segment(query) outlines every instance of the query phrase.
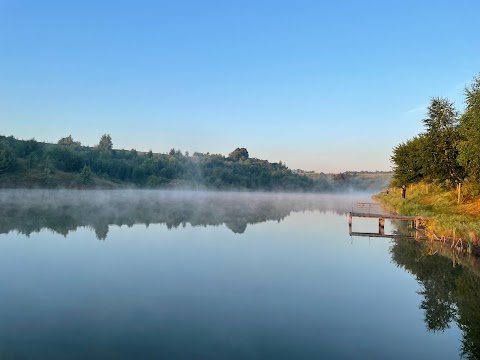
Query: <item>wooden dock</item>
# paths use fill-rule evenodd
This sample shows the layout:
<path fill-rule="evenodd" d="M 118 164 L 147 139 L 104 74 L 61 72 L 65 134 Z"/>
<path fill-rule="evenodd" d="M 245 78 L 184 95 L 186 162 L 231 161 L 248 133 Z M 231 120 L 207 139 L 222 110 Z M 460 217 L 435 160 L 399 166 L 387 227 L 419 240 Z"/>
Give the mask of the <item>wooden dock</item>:
<path fill-rule="evenodd" d="M 352 233 L 352 226 L 353 218 L 357 217 L 358 218 L 371 218 L 378 219 L 379 223 L 379 231 L 378 235 L 383 237 L 384 231 L 385 219 L 393 220 L 397 220 L 410 221 L 413 227 L 418 230 L 426 221 L 430 220 L 430 218 L 422 216 L 409 216 L 397 215 L 383 214 L 361 213 L 353 211 L 349 213 L 348 221 L 349 225 L 349 233 Z"/>

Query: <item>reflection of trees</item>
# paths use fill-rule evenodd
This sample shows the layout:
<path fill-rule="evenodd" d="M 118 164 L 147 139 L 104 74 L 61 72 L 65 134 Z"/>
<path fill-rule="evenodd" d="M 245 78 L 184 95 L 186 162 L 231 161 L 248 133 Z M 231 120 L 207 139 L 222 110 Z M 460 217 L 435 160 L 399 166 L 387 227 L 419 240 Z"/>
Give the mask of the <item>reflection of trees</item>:
<path fill-rule="evenodd" d="M 462 354 L 468 358 L 473 359 L 480 359 L 480 316 L 479 312 L 480 296 L 480 278 L 468 270 L 462 277 L 458 279 L 457 284 L 456 296 L 458 311 L 458 324 L 463 333 L 463 339 Z"/>
<path fill-rule="evenodd" d="M 109 229 L 108 224 L 104 223 L 100 224 L 99 224 L 93 229 L 95 229 L 95 233 L 98 240 L 105 240 L 108 234 Z"/>
<path fill-rule="evenodd" d="M 247 223 L 246 223 L 242 221 L 231 221 L 225 223 L 226 227 L 230 229 L 233 232 L 237 234 L 241 234 L 244 233 L 247 227 Z"/>
<path fill-rule="evenodd" d="M 420 294 L 424 297 L 420 307 L 424 310 L 426 324 L 428 329 L 434 331 L 442 331 L 449 328 L 451 322 L 456 321 L 459 328 L 463 330 L 462 349 L 462 355 L 470 359 L 480 359 L 480 313 L 479 309 L 480 299 L 480 278 L 473 269 L 458 264 L 456 259 L 452 263 L 445 248 L 441 249 L 441 243 L 427 243 L 404 240 L 395 240 L 391 249 L 392 258 L 395 263 L 415 276 L 421 287 Z M 451 257 L 456 255 L 452 252 Z"/>
<path fill-rule="evenodd" d="M 98 239 L 105 239 L 108 233 L 109 225 L 164 224 L 170 229 L 189 224 L 193 226 L 218 226 L 224 224 L 235 233 L 244 233 L 248 225 L 272 220 L 281 221 L 293 212 L 306 211 L 334 211 L 340 214 L 346 214 L 351 207 L 350 199 L 346 197 L 323 195 L 239 193 L 152 191 L 4 191 L 0 193 L 0 234 L 14 230 L 27 235 L 45 228 L 65 236 L 71 231 L 84 226 L 94 229 Z"/>
<path fill-rule="evenodd" d="M 445 282 L 446 287 L 442 286 L 442 283 L 435 280 L 425 280 L 424 287 L 419 293 L 420 295 L 424 296 L 421 306 L 425 314 L 425 321 L 429 329 L 433 331 L 443 331 L 448 328 L 451 321 L 454 320 L 455 312 L 453 297 L 453 293 L 451 287 L 453 284 Z"/>

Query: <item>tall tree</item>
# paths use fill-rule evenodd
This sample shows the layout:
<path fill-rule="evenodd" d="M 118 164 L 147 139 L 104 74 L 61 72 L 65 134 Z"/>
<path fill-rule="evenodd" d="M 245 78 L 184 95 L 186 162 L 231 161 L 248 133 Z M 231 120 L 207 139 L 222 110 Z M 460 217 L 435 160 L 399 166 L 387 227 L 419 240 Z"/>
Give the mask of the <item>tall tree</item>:
<path fill-rule="evenodd" d="M 420 135 L 400 144 L 393 149 L 393 155 L 391 156 L 391 160 L 394 165 L 394 180 L 395 185 L 400 186 L 405 184 L 414 183 L 423 180 L 427 174 L 426 168 L 427 169 L 429 160 L 426 156 L 426 148 L 428 141 L 426 135 Z"/>
<path fill-rule="evenodd" d="M 457 182 L 463 179 L 463 169 L 458 163 L 457 159 L 458 155 L 457 144 L 460 138 L 458 128 L 459 118 L 459 114 L 452 103 L 447 98 L 433 97 L 428 108 L 428 116 L 423 121 L 426 131 L 425 135 L 427 140 L 425 149 L 427 158 L 427 174 L 431 179 L 440 183 L 451 182 Z"/>
<path fill-rule="evenodd" d="M 84 186 L 88 186 L 92 184 L 93 182 L 92 176 L 92 172 L 89 166 L 87 165 L 86 164 L 83 168 L 83 169 L 80 174 L 80 178 L 82 183 Z"/>
<path fill-rule="evenodd" d="M 465 112 L 460 120 L 460 133 L 463 137 L 458 146 L 459 152 L 459 162 L 466 170 L 467 176 L 470 177 L 478 183 L 480 180 L 480 75 L 473 79 L 471 86 L 465 88 L 466 106 Z"/>
<path fill-rule="evenodd" d="M 427 134 L 436 134 L 444 132 L 458 125 L 458 112 L 455 108 L 453 102 L 451 102 L 446 98 L 436 97 L 432 97 L 429 105 L 428 110 L 427 118 L 423 119 L 422 121 L 427 131 Z"/>
<path fill-rule="evenodd" d="M 100 151 L 108 153 L 112 151 L 113 145 L 111 136 L 108 134 L 104 134 L 101 138 L 99 143 L 97 146 L 97 147 Z"/>

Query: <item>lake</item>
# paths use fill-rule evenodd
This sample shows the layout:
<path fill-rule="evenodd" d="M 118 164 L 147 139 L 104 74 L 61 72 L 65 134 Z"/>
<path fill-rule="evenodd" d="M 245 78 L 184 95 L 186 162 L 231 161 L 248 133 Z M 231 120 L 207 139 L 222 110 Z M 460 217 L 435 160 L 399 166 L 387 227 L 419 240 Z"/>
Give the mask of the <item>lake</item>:
<path fill-rule="evenodd" d="M 349 236 L 347 215 L 358 201 L 371 201 L 369 194 L 327 195 L 185 192 L 173 191 L 0 191 L 0 359 L 7 359 L 414 359 L 480 358 L 480 279 L 475 259 L 455 252 L 438 243 Z M 378 232 L 378 222 L 354 219 L 354 231 Z M 404 224 L 386 222 L 385 233 L 408 233 Z"/>

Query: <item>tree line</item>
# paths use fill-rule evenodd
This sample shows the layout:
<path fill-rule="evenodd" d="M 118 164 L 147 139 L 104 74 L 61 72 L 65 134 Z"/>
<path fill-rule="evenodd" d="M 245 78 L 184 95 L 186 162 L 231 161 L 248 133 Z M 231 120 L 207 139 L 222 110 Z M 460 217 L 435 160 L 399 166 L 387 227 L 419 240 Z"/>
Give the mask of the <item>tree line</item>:
<path fill-rule="evenodd" d="M 422 120 L 425 131 L 395 147 L 391 159 L 394 166 L 394 185 L 398 186 L 421 182 L 438 184 L 446 188 L 452 187 L 459 183 L 466 184 L 473 194 L 478 195 L 480 191 L 480 75 L 473 78 L 472 83 L 464 89 L 466 107 L 463 113 L 459 112 L 448 98 L 442 97 L 432 97 L 429 104 L 426 118 Z"/>
<path fill-rule="evenodd" d="M 228 190 L 301 191 L 342 191 L 347 189 L 370 190 L 374 187 L 384 188 L 386 184 L 379 184 L 378 179 L 365 179 L 352 171 L 338 174 L 322 174 L 315 178 L 291 171 L 283 162 L 272 162 L 251 157 L 246 148 L 237 148 L 227 155 L 194 152 L 193 156 L 178 149 L 172 149 L 167 153 L 140 152 L 134 149 L 130 150 L 114 149 L 112 137 L 104 133 L 94 147 L 83 146 L 70 135 L 61 139 L 56 143 L 39 142 L 34 139 L 28 140 L 20 140 L 10 136 L 0 136 L 0 187 L 7 188 L 21 187 L 60 188 L 113 188 L 126 187 L 149 188 L 198 188 Z"/>

